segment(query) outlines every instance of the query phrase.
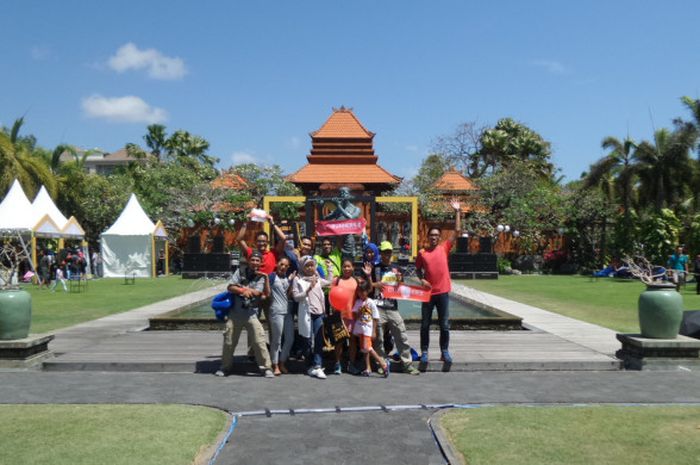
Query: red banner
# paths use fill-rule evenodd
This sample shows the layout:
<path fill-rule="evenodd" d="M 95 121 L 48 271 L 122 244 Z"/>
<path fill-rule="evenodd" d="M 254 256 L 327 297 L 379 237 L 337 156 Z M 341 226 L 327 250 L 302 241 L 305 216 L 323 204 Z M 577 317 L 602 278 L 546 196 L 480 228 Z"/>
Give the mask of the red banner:
<path fill-rule="evenodd" d="M 317 221 L 315 225 L 315 231 L 317 236 L 333 236 L 353 234 L 361 235 L 364 231 L 366 226 L 366 221 L 363 217 L 358 219 L 340 220 Z"/>
<path fill-rule="evenodd" d="M 418 287 L 402 284 L 396 285 L 384 284 L 382 290 L 383 297 L 400 300 L 409 300 L 413 301 L 426 302 L 430 301 L 431 294 L 431 290 L 422 287 Z"/>

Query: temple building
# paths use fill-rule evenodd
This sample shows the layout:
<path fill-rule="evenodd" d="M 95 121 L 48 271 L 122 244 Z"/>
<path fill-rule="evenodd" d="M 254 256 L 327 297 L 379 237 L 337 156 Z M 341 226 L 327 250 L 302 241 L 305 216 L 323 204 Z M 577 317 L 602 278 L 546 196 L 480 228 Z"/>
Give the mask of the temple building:
<path fill-rule="evenodd" d="M 353 192 L 374 195 L 393 189 L 401 182 L 401 178 L 390 173 L 377 163 L 378 158 L 374 151 L 373 144 L 374 133 L 367 130 L 360 122 L 349 107 L 336 108 L 326 122 L 316 131 L 311 133 L 312 147 L 307 159 L 308 163 L 286 178 L 301 189 L 306 196 L 336 191 L 340 186 L 348 186 Z"/>

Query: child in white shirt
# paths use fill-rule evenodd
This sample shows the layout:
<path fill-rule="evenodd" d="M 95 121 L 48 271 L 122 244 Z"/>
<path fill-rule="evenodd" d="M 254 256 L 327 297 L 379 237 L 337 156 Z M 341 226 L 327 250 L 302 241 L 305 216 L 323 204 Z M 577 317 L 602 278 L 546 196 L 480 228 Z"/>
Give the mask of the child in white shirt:
<path fill-rule="evenodd" d="M 355 322 L 353 328 L 353 334 L 359 337 L 360 343 L 359 345 L 365 359 L 365 369 L 362 373 L 363 376 L 369 376 L 371 372 L 370 355 L 381 366 L 384 372 L 384 377 L 388 377 L 390 372 L 389 365 L 373 350 L 373 339 L 375 339 L 379 328 L 379 320 L 380 316 L 376 304 L 374 300 L 368 297 L 373 288 L 369 281 L 363 280 L 358 283 L 356 291 L 356 300 L 354 305 L 352 311 L 355 316 Z"/>

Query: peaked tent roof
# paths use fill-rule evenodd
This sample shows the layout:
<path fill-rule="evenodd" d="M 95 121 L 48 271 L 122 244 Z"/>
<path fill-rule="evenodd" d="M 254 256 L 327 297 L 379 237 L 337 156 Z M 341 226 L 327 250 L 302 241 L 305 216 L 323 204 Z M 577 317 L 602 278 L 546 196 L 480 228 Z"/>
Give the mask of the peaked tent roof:
<path fill-rule="evenodd" d="M 61 229 L 51 217 L 49 214 L 44 214 L 44 216 L 37 222 L 33 228 L 34 234 L 39 237 L 60 237 L 64 236 Z"/>
<path fill-rule="evenodd" d="M 68 220 L 57 207 L 49 195 L 45 187 L 43 184 L 37 195 L 32 203 L 33 216 L 35 223 L 44 217 L 43 216 L 48 214 L 55 224 L 61 229 L 65 226 Z"/>
<path fill-rule="evenodd" d="M 62 235 L 72 237 L 81 238 L 85 236 L 85 232 L 84 231 L 74 216 L 71 216 L 66 223 L 62 230 Z"/>
<path fill-rule="evenodd" d="M 140 236 L 153 234 L 155 229 L 155 224 L 149 218 L 141 206 L 135 194 L 132 193 L 124 209 L 114 224 L 103 233 L 103 235 Z"/>
<path fill-rule="evenodd" d="M 32 205 L 23 190 L 18 180 L 15 179 L 11 187 L 3 200 L 0 204 L 0 229 L 19 230 L 31 230 L 39 218 L 35 222 L 32 212 Z"/>

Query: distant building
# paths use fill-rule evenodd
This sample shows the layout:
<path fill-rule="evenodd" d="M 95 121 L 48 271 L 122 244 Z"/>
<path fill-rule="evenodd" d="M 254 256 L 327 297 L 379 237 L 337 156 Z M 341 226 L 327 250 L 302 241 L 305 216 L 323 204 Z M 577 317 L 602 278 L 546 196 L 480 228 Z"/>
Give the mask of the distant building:
<path fill-rule="evenodd" d="M 98 151 L 91 153 L 86 157 L 84 168 L 88 173 L 103 175 L 108 175 L 115 171 L 118 167 L 123 167 L 127 166 L 132 162 L 139 162 L 143 160 L 130 156 L 125 147 L 121 149 L 111 153 Z M 61 162 L 65 163 L 75 161 L 75 157 L 70 152 L 66 151 L 61 154 L 60 158 Z M 77 149 L 78 159 L 85 154 L 87 150 Z"/>

